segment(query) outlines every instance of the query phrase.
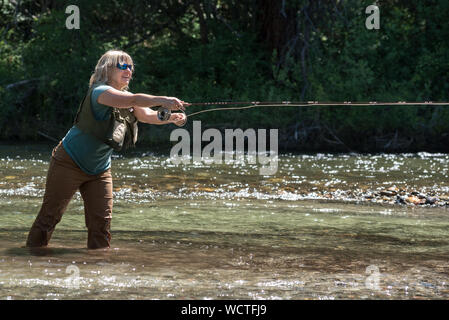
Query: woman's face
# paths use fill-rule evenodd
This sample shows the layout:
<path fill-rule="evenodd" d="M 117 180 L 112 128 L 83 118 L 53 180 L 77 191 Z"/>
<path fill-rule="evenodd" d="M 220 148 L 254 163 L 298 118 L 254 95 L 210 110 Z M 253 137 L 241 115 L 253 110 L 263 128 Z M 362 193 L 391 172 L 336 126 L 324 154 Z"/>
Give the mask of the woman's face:
<path fill-rule="evenodd" d="M 130 65 L 123 63 L 118 64 L 120 65 L 113 68 L 112 75 L 110 76 L 110 80 L 109 82 L 111 86 L 119 90 L 123 89 L 123 88 L 128 86 L 131 79 L 132 73 L 133 72 L 129 69 L 132 69 L 132 65 Z"/>

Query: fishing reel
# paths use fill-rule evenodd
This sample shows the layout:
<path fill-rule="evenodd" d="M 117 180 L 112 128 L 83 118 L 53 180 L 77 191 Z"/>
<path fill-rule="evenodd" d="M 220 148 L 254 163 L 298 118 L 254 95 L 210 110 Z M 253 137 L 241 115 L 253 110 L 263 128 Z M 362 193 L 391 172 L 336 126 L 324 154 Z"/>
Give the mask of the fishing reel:
<path fill-rule="evenodd" d="M 157 112 L 157 116 L 160 121 L 168 121 L 170 118 L 172 113 L 170 109 L 160 106 L 162 107 L 159 107 Z M 187 114 L 185 120 L 181 123 L 175 123 L 177 126 L 182 127 L 186 124 L 187 120 Z M 185 114 L 185 112 L 184 111 L 180 109 L 181 112 Z"/>
<path fill-rule="evenodd" d="M 157 116 L 160 121 L 168 121 L 170 118 L 171 114 L 171 110 L 167 108 L 163 107 L 159 107 L 157 112 Z"/>

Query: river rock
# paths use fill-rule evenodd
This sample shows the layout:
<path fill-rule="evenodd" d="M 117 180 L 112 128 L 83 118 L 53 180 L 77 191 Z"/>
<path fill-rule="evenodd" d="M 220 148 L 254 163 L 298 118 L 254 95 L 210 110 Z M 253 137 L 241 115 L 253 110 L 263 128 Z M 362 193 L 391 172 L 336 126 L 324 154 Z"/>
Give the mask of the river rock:
<path fill-rule="evenodd" d="M 406 204 L 406 200 L 404 196 L 401 196 L 397 195 L 395 203 L 400 204 Z"/>
<path fill-rule="evenodd" d="M 406 199 L 407 202 L 411 203 L 416 205 L 425 203 L 425 200 L 421 199 L 418 196 L 414 195 L 410 195 L 412 196 L 408 196 Z"/>
<path fill-rule="evenodd" d="M 398 194 L 397 193 L 396 191 L 392 191 L 386 190 L 388 191 L 381 191 L 380 194 L 382 196 L 392 197 Z"/>
<path fill-rule="evenodd" d="M 386 190 L 388 191 L 397 193 L 401 191 L 398 187 L 394 186 L 390 187 Z"/>

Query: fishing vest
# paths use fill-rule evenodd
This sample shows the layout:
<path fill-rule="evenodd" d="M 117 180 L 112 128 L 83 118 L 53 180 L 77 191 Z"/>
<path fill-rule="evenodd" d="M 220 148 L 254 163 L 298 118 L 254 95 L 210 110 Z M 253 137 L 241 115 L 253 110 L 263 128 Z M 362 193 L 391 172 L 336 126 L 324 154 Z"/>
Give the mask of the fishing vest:
<path fill-rule="evenodd" d="M 134 147 L 137 140 L 138 132 L 137 119 L 133 113 L 126 108 L 113 108 L 110 117 L 105 120 L 96 120 L 91 105 L 91 95 L 93 88 L 91 86 L 82 101 L 75 117 L 74 125 L 79 128 L 82 132 L 87 133 L 93 136 L 104 143 L 110 146 L 116 151 L 124 150 L 130 147 Z"/>

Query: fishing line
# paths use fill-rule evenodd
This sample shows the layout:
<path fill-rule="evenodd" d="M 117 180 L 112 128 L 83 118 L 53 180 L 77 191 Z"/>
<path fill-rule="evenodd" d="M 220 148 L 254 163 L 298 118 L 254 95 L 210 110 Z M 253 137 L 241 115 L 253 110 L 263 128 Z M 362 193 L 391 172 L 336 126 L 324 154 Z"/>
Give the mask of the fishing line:
<path fill-rule="evenodd" d="M 233 102 L 221 101 L 219 102 L 209 102 L 191 103 L 190 106 L 204 106 L 227 105 L 244 105 L 246 106 L 233 107 L 215 108 L 202 110 L 188 114 L 186 114 L 184 110 L 179 109 L 180 112 L 186 115 L 185 121 L 181 123 L 176 123 L 177 126 L 182 127 L 186 124 L 188 118 L 202 113 L 218 111 L 233 110 L 238 110 L 249 109 L 259 107 L 296 107 L 319 106 L 415 106 L 424 105 L 445 106 L 449 105 L 449 102 L 435 102 L 431 101 L 417 102 L 408 102 L 404 101 L 392 102 L 378 102 L 374 101 L 366 102 L 353 102 L 349 101 L 339 102 L 321 102 L 317 101 L 295 102 L 288 101 L 272 102 L 244 101 L 246 102 Z M 171 110 L 161 106 L 158 110 L 158 117 L 161 121 L 165 121 L 169 119 L 171 114 Z"/>

